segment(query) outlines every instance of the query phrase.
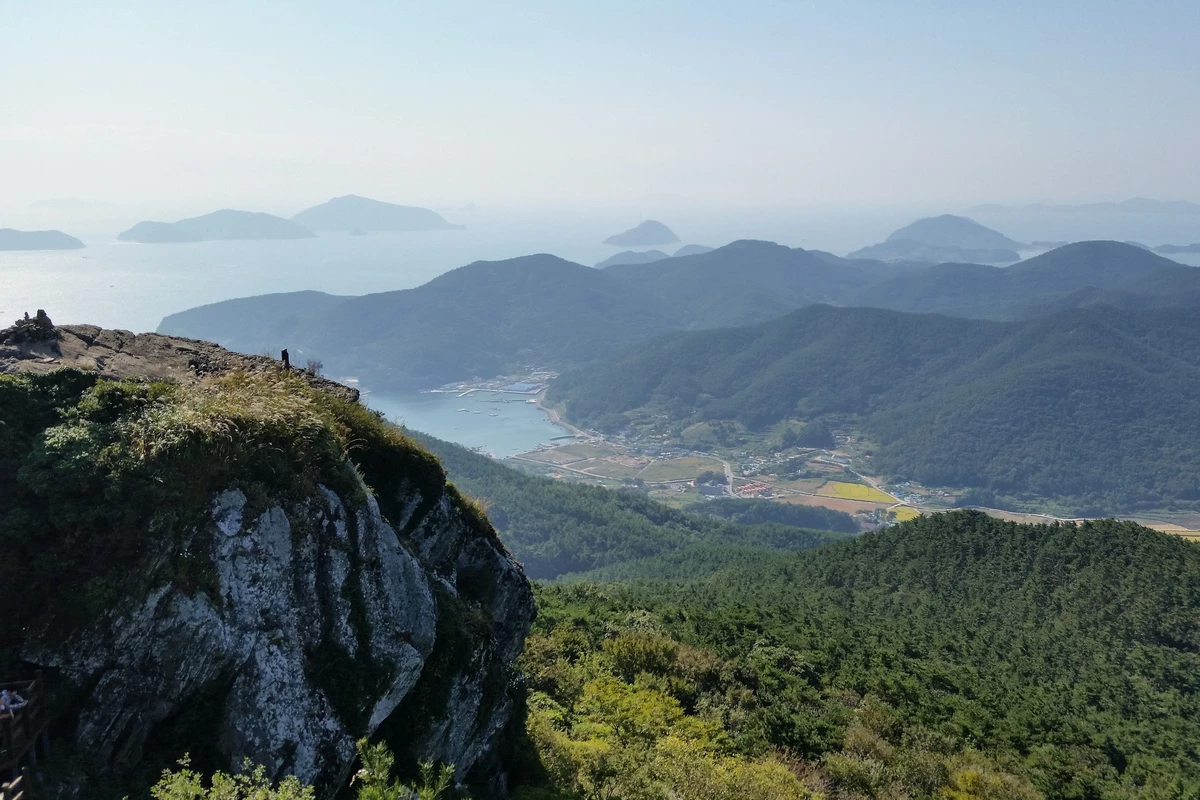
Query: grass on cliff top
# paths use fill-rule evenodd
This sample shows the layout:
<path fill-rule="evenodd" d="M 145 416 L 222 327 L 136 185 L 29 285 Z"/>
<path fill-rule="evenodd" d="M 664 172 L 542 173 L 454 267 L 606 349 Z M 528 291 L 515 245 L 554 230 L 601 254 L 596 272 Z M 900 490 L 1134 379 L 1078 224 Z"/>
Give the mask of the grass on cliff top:
<path fill-rule="evenodd" d="M 426 505 L 441 496 L 446 478 L 437 459 L 367 408 L 313 389 L 295 373 L 260 375 L 233 373 L 191 387 L 162 382 L 112 381 L 75 369 L 43 374 L 0 376 L 0 533 L 0 585 L 21 589 L 0 593 L 0 640 L 13 643 L 22 627 L 49 612 L 59 622 L 104 611 L 147 577 L 136 568 L 153 556 L 166 555 L 178 579 L 192 576 L 202 589 L 204 564 L 188 564 L 203 547 L 186 542 L 206 516 L 214 492 L 240 487 L 249 497 L 285 503 L 308 496 L 319 482 L 354 498 L 356 469 L 373 490 L 385 515 L 396 520 L 402 500 L 417 491 Z"/>

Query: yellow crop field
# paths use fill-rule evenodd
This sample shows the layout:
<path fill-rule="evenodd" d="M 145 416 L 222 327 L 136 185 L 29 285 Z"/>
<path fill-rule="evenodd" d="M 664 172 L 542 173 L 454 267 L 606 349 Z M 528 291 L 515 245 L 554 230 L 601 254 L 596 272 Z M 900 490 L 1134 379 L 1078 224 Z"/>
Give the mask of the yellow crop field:
<path fill-rule="evenodd" d="M 851 499 L 885 503 L 896 501 L 893 497 L 864 484 L 841 482 L 834 481 L 827 484 L 819 493 Z"/>
<path fill-rule="evenodd" d="M 895 515 L 895 519 L 901 522 L 917 518 L 922 515 L 915 509 L 904 505 L 891 510 Z"/>

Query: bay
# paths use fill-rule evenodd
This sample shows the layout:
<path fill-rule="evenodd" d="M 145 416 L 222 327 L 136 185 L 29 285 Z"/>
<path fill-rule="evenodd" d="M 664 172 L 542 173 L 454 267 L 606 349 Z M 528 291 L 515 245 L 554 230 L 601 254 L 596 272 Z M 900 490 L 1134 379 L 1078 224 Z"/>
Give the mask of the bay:
<path fill-rule="evenodd" d="M 397 424 L 501 458 L 529 451 L 558 437 L 569 435 L 566 430 L 550 422 L 546 414 L 534 404 L 525 403 L 527 396 L 507 393 L 476 391 L 465 397 L 452 393 L 395 393 L 365 392 L 362 401 Z"/>

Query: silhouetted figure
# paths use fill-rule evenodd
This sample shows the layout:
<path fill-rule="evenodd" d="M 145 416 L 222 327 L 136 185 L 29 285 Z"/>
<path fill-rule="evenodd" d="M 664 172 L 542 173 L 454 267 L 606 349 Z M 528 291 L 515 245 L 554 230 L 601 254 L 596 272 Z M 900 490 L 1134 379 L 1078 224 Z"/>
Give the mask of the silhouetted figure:
<path fill-rule="evenodd" d="M 287 349 L 283 349 L 281 354 L 281 358 L 283 365 L 284 369 L 290 369 L 290 365 L 289 354 Z"/>

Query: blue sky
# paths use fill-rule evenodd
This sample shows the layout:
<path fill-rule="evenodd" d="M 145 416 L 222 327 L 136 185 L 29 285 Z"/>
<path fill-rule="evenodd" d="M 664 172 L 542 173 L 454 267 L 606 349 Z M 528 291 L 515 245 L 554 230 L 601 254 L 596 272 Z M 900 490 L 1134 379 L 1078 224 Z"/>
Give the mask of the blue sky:
<path fill-rule="evenodd" d="M 1195 177 L 1200 174 L 1200 2 L 553 2 L 125 3 L 0 1 L 0 207 L 65 196 L 125 203 L 294 210 L 348 191 L 406 203 L 443 206 L 472 202 L 503 207 L 615 207 L 661 199 L 713 209 L 959 207 L 981 202 L 1074 202 L 1144 196 L 1200 201 Z"/>

